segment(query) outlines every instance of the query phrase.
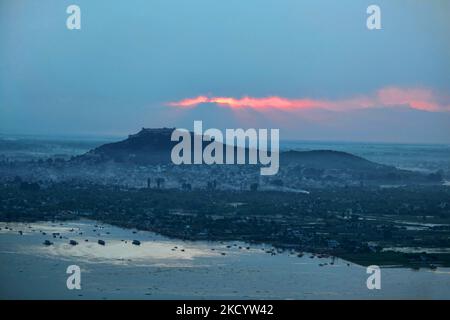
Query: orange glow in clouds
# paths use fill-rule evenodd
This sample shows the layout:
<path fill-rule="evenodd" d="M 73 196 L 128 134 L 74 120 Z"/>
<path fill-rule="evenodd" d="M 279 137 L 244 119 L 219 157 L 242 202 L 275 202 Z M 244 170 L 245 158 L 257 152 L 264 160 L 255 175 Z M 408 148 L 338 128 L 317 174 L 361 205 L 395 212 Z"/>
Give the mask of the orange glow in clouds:
<path fill-rule="evenodd" d="M 293 99 L 274 96 L 258 98 L 246 96 L 242 98 L 226 97 L 215 97 L 199 96 L 168 103 L 171 106 L 189 108 L 195 107 L 203 103 L 214 103 L 219 105 L 236 109 L 243 108 L 250 108 L 259 110 L 270 109 L 296 110 L 316 108 L 342 111 L 365 108 L 382 107 L 408 106 L 415 109 L 429 111 L 450 111 L 450 102 L 441 103 L 442 98 L 435 94 L 432 90 L 418 88 L 408 89 L 392 87 L 388 87 L 378 90 L 375 94 L 358 96 L 347 99 L 336 100 L 316 99 L 303 98 L 297 99 Z"/>

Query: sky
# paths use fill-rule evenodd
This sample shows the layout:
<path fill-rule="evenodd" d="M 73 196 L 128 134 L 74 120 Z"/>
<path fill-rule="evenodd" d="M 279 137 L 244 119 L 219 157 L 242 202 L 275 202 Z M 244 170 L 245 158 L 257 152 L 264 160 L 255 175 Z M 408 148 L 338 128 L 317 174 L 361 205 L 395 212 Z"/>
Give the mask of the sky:
<path fill-rule="evenodd" d="M 177 127 L 192 129 L 194 120 L 202 120 L 205 128 L 279 128 L 281 139 L 441 143 L 450 143 L 450 2 L 445 0 L 422 1 L 418 0 L 244 0 L 95 0 L 0 0 L 0 134 L 81 135 L 124 135 L 137 132 L 143 127 Z M 66 7 L 76 3 L 81 9 L 81 30 L 69 30 L 66 26 Z M 375 4 L 381 8 L 381 30 L 367 30 L 367 6 Z"/>

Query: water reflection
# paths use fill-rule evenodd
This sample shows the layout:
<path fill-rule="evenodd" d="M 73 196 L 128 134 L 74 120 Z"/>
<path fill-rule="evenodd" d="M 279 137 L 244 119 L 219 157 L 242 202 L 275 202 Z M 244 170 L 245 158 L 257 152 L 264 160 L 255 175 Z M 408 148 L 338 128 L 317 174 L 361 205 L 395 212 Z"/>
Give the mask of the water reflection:
<path fill-rule="evenodd" d="M 331 299 L 441 298 L 450 299 L 450 273 L 448 268 L 414 270 L 399 268 L 382 268 L 382 290 L 373 291 L 366 288 L 367 273 L 365 268 L 340 259 L 307 254 L 299 257 L 297 253 L 288 251 L 281 252 L 268 245 L 257 245 L 238 242 L 195 242 L 170 239 L 153 233 L 119 228 L 92 221 L 76 221 L 78 222 L 21 224 L 0 222 L 0 283 L 0 299 L 40 298 L 61 299 L 96 298 L 104 299 L 127 298 L 144 299 L 149 298 L 208 299 Z M 83 287 L 81 295 L 68 290 L 65 285 L 67 265 L 76 264 L 81 267 L 83 276 Z M 77 245 L 70 245 L 70 240 L 76 241 Z M 100 245 L 97 240 L 103 240 L 106 244 Z M 46 240 L 53 243 L 44 246 Z"/>

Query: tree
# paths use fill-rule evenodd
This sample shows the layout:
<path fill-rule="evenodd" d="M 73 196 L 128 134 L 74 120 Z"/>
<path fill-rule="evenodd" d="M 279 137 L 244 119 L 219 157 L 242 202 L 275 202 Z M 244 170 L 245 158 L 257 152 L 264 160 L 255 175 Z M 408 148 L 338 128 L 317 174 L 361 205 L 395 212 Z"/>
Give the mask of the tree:
<path fill-rule="evenodd" d="M 163 178 L 157 178 L 156 180 L 157 188 L 160 189 L 163 185 L 165 181 L 165 179 Z"/>

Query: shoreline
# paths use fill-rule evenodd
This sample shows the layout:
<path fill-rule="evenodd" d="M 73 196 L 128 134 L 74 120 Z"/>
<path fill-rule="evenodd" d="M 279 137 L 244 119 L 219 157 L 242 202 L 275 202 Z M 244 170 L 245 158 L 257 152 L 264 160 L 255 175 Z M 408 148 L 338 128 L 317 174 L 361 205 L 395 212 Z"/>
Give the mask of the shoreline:
<path fill-rule="evenodd" d="M 140 232 L 148 232 L 167 239 L 177 241 L 197 243 L 206 243 L 211 245 L 238 242 L 250 245 L 254 245 L 262 247 L 266 246 L 273 247 L 274 250 L 267 250 L 266 253 L 274 255 L 288 253 L 302 257 L 304 256 L 330 258 L 334 260 L 335 258 L 364 267 L 371 265 L 377 265 L 383 268 L 402 268 L 415 270 L 424 269 L 434 270 L 438 268 L 450 268 L 450 253 L 433 253 L 433 254 L 447 259 L 444 264 L 431 264 L 426 262 L 416 263 L 409 262 L 409 258 L 417 256 L 417 253 L 410 253 L 392 250 L 383 252 L 368 254 L 359 254 L 343 253 L 336 255 L 329 252 L 319 251 L 309 248 L 305 250 L 301 250 L 288 244 L 260 242 L 252 240 L 237 239 L 232 237 L 228 238 L 213 239 L 187 238 L 182 238 L 165 234 L 149 229 L 141 229 L 137 227 L 130 227 L 126 224 L 114 223 L 99 220 L 84 218 L 77 219 L 59 220 L 55 221 L 47 220 L 25 221 L 6 221 L 0 220 L 0 224 L 6 224 L 10 223 L 25 224 L 49 223 L 61 225 L 62 223 L 89 222 L 96 224 L 104 224 L 130 231 L 136 230 Z"/>

